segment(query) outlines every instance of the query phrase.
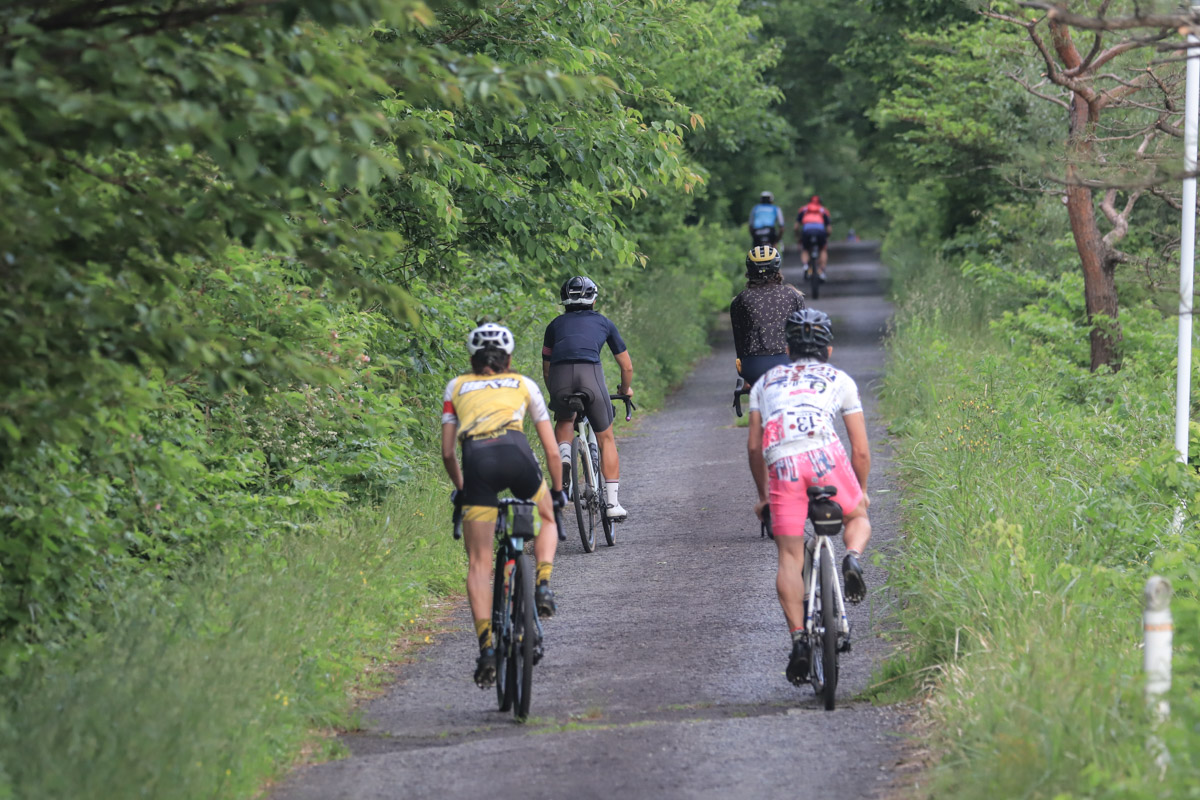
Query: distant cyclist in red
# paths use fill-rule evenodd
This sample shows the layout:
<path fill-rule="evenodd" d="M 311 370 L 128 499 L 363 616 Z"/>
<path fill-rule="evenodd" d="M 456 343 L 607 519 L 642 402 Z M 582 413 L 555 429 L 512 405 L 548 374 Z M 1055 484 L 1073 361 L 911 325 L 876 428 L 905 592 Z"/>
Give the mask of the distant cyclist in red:
<path fill-rule="evenodd" d="M 809 250 L 813 243 L 819 244 L 820 255 L 817 267 L 821 280 L 824 281 L 827 261 L 827 244 L 832 231 L 829 211 L 821 204 L 820 196 L 814 194 L 809 203 L 799 209 L 793 230 L 798 234 L 797 239 L 801 247 L 801 255 L 806 273 L 809 268 Z"/>

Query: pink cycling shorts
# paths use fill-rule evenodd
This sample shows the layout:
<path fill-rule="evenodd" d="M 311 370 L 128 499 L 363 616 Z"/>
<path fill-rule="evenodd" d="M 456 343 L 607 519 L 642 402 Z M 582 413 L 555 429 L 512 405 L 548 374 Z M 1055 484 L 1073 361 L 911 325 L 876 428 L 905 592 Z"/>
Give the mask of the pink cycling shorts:
<path fill-rule="evenodd" d="M 768 466 L 769 486 L 769 503 L 774 536 L 803 536 L 809 505 L 807 490 L 809 486 L 834 486 L 838 489 L 834 499 L 847 515 L 857 508 L 863 497 L 861 489 L 841 442 L 836 441 L 825 447 L 780 459 Z"/>

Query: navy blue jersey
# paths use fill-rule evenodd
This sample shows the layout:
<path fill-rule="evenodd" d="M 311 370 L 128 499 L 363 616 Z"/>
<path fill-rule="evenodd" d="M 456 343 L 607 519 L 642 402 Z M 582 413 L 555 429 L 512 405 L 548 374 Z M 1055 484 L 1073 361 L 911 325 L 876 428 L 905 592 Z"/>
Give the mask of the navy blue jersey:
<path fill-rule="evenodd" d="M 565 311 L 553 320 L 546 328 L 543 345 L 543 360 L 553 363 L 601 363 L 600 352 L 605 342 L 615 356 L 628 349 L 620 336 L 614 323 L 603 315 L 593 310 Z"/>

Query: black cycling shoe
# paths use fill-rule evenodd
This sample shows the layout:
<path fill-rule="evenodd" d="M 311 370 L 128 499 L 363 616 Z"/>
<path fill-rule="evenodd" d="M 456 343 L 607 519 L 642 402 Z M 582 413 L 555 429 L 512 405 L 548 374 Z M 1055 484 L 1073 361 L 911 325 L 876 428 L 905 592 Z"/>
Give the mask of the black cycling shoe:
<path fill-rule="evenodd" d="M 862 571 L 854 554 L 848 553 L 844 558 L 842 566 L 846 600 L 857 604 L 865 598 L 867 590 Z"/>
<path fill-rule="evenodd" d="M 493 646 L 480 649 L 480 654 L 477 660 L 474 679 L 479 688 L 486 689 L 493 687 L 495 683 L 497 670 L 496 663 L 496 652 Z"/>
<path fill-rule="evenodd" d="M 571 486 L 571 465 L 567 462 L 563 462 L 562 467 L 563 472 L 562 479 L 562 486 L 567 495 L 568 499 L 570 498 Z"/>
<path fill-rule="evenodd" d="M 803 685 L 808 681 L 810 672 L 810 648 L 808 642 L 804 640 L 795 640 L 785 673 L 788 681 L 797 686 Z"/>
<path fill-rule="evenodd" d="M 556 612 L 556 604 L 554 594 L 548 583 L 544 582 L 536 586 L 535 595 L 535 604 L 537 611 L 539 617 L 548 618 L 553 616 Z"/>

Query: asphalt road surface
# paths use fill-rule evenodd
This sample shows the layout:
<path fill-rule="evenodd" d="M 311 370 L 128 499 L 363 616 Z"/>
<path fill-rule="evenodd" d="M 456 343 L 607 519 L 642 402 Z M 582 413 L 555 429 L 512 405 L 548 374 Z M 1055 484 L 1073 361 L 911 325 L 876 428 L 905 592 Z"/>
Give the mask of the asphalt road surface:
<path fill-rule="evenodd" d="M 884 363 L 880 341 L 890 310 L 883 296 L 885 274 L 873 247 L 862 245 L 831 250 L 828 282 L 815 306 L 832 315 L 835 337 L 832 362 L 855 378 L 863 395 L 872 443 L 871 512 L 875 533 L 864 564 L 869 591 L 866 603 L 849 609 L 855 637 L 852 653 L 842 655 L 837 711 L 825 712 L 810 687 L 796 688 L 783 678 L 790 642 L 774 590 L 776 555 L 752 514 L 754 491 L 746 456 L 746 429 L 733 426 L 734 354 L 727 323 L 713 335 L 714 349 L 660 411 L 632 426 L 616 423 L 622 470 L 621 498 L 631 517 L 618 528 L 618 546 L 607 548 L 598 532 L 597 552 L 584 554 L 570 514 L 553 575 L 560 613 L 546 623 L 546 655 L 535 671 L 531 718 L 524 726 L 496 709 L 494 691 L 476 689 L 471 678 L 477 646 L 465 602 L 454 614 L 452 626 L 401 669 L 396 684 L 364 708 L 364 730 L 343 736 L 349 758 L 297 770 L 271 792 L 274 800 L 316 800 L 418 797 L 639 798 L 864 798 L 885 795 L 901 753 L 903 712 L 856 699 L 888 647 L 878 635 L 887 622 L 886 573 L 868 559 L 896 534 L 897 500 L 875 398 Z M 785 277 L 802 286 L 796 249 L 785 256 Z"/>

